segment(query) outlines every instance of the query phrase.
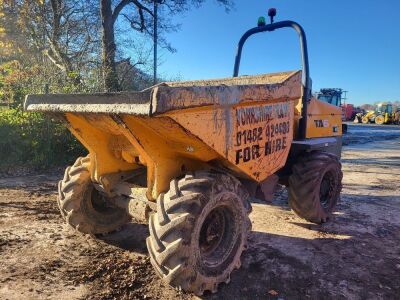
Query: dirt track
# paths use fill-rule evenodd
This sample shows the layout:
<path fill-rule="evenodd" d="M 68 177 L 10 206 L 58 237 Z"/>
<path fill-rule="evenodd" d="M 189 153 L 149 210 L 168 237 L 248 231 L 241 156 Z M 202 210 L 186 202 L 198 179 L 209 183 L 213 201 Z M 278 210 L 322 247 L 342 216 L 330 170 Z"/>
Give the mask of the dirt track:
<path fill-rule="evenodd" d="M 279 192 L 273 204 L 253 203 L 251 245 L 242 257 L 242 268 L 234 273 L 230 285 L 221 285 L 217 295 L 206 295 L 203 299 L 297 299 L 301 298 L 322 299 L 399 299 L 400 292 L 400 130 L 393 129 L 390 135 L 373 144 L 359 143 L 345 147 L 342 159 L 344 175 L 344 188 L 334 221 L 321 226 L 310 224 L 296 217 L 287 206 L 285 189 Z M 184 294 L 162 284 L 153 271 L 148 259 L 144 240 L 148 233 L 146 225 L 128 224 L 118 232 L 96 239 L 78 234 L 65 225 L 58 211 L 56 203 L 56 182 L 62 174 L 50 174 L 0 179 L 0 299 L 193 299 L 191 294 Z M 353 127 L 355 133 L 360 128 Z"/>

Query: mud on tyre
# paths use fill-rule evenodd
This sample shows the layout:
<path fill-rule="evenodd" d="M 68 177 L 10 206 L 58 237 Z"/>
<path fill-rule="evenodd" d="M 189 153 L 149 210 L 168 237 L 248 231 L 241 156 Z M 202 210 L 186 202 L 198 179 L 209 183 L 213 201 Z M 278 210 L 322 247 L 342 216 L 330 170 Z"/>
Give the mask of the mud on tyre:
<path fill-rule="evenodd" d="M 318 223 L 326 222 L 330 217 L 340 197 L 340 193 L 342 188 L 342 179 L 343 175 L 341 169 L 341 164 L 338 157 L 330 153 L 319 151 L 313 151 L 299 158 L 298 162 L 293 167 L 292 174 L 289 178 L 289 204 L 293 211 L 299 216 L 311 222 Z"/>
<path fill-rule="evenodd" d="M 62 215 L 66 222 L 80 232 L 88 234 L 98 234 L 111 232 L 129 221 L 130 218 L 125 210 L 111 205 L 106 197 L 101 194 L 93 186 L 88 168 L 90 161 L 89 157 L 81 157 L 76 160 L 73 166 L 68 167 L 65 171 L 63 180 L 59 181 L 58 188 L 58 204 Z"/>
<path fill-rule="evenodd" d="M 169 284 L 200 295 L 205 291 L 216 292 L 219 283 L 224 282 L 229 283 L 232 270 L 241 266 L 240 257 L 246 245 L 248 233 L 251 229 L 251 223 L 248 216 L 251 210 L 248 200 L 248 195 L 237 179 L 229 175 L 210 172 L 197 172 L 186 175 L 183 179 L 171 181 L 169 193 L 161 193 L 157 200 L 157 213 L 151 215 L 149 221 L 150 237 L 147 238 L 147 245 L 152 264 L 161 277 Z"/>

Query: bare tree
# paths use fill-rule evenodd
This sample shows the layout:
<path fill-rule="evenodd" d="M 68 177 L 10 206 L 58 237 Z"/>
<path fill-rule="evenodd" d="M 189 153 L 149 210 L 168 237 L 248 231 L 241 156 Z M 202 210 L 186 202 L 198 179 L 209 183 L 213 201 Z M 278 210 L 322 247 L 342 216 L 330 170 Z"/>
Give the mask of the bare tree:
<path fill-rule="evenodd" d="M 374 110 L 375 106 L 376 105 L 368 104 L 364 104 L 360 106 L 361 109 L 366 110 Z"/>
<path fill-rule="evenodd" d="M 158 5 L 164 9 L 164 14 L 158 15 L 159 33 L 160 33 L 159 44 L 170 51 L 174 50 L 172 46 L 164 39 L 163 33 L 170 31 L 177 30 L 179 25 L 172 22 L 172 17 L 177 14 L 182 13 L 193 7 L 200 7 L 206 0 L 120 0 L 116 1 L 108 0 L 100 0 L 100 5 L 102 28 L 102 48 L 103 52 L 102 57 L 104 84 L 106 91 L 116 91 L 120 90 L 117 73 L 116 62 L 115 58 L 117 48 L 115 34 L 115 26 L 118 18 L 122 16 L 128 23 L 133 30 L 143 33 L 149 36 L 153 35 L 153 21 L 154 15 L 152 9 L 154 1 L 158 1 Z M 228 10 L 232 7 L 232 0 L 214 0 Z"/>
<path fill-rule="evenodd" d="M 79 84 L 81 80 L 81 68 L 96 59 L 99 47 L 99 42 L 98 38 L 100 26 L 100 22 L 98 8 L 95 1 L 75 0 L 45 0 L 41 1 L 21 0 L 4 0 L 2 9 L 7 11 L 9 15 L 13 14 L 15 22 L 9 26 L 11 31 L 12 27 L 17 28 L 25 38 L 24 43 L 27 44 L 25 47 L 33 48 L 44 55 L 75 84 Z"/>
<path fill-rule="evenodd" d="M 143 48 L 138 40 L 144 37 L 152 37 L 154 16 L 152 12 L 154 1 L 157 1 L 160 11 L 157 18 L 159 36 L 158 45 L 170 51 L 175 51 L 165 38 L 165 33 L 179 29 L 179 24 L 174 23 L 172 19 L 174 15 L 182 13 L 194 7 L 198 7 L 203 4 L 205 0 L 70 0 L 0 0 L 0 28 L 6 27 L 9 40 L 13 45 L 5 48 L 5 30 L 0 31 L 1 41 L 0 55 L 11 50 L 18 49 L 25 54 L 31 51 L 41 59 L 45 57 L 67 78 L 77 86 L 81 84 L 85 70 L 89 72 L 96 72 L 100 64 L 105 91 L 119 91 L 122 85 L 127 86 L 123 74 L 118 77 L 118 71 L 124 73 L 126 71 L 117 70 L 118 61 L 123 61 L 127 55 L 132 57 L 129 69 L 136 66 L 147 67 L 151 59 L 149 50 L 150 43 L 146 42 Z M 117 40 L 119 45 L 126 45 L 124 38 L 130 34 L 118 35 L 119 31 L 135 30 L 141 37 L 133 36 L 129 42 L 129 54 L 125 52 L 123 47 L 117 52 Z M 230 9 L 233 0 L 214 0 L 225 8 Z M 98 38 L 100 29 L 102 29 L 101 39 Z M 133 74 L 131 69 L 128 74 Z"/>

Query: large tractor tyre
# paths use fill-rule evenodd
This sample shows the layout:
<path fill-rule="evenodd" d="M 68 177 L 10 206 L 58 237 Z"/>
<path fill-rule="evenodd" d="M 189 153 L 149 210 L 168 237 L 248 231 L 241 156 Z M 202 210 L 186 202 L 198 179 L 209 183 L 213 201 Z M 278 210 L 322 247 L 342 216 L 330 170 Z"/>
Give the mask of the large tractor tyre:
<path fill-rule="evenodd" d="M 314 151 L 300 158 L 298 162 L 293 167 L 293 172 L 289 179 L 289 205 L 298 216 L 314 223 L 322 223 L 327 221 L 330 217 L 340 197 L 340 193 L 342 188 L 342 180 L 343 174 L 341 170 L 341 164 L 337 156 L 330 153 L 318 151 Z"/>
<path fill-rule="evenodd" d="M 385 117 L 382 115 L 378 115 L 377 117 L 376 115 L 375 122 L 375 123 L 379 125 L 383 125 L 385 122 Z"/>
<path fill-rule="evenodd" d="M 146 241 L 152 265 L 165 282 L 175 287 L 201 295 L 206 291 L 216 292 L 219 284 L 223 282 L 229 283 L 231 272 L 241 266 L 240 257 L 246 246 L 248 234 L 251 229 L 251 224 L 248 215 L 252 209 L 248 201 L 248 194 L 236 178 L 223 174 L 204 171 L 186 175 L 183 179 L 171 181 L 169 192 L 159 196 L 157 200 L 157 213 L 151 215 L 149 219 L 150 236 Z"/>
<path fill-rule="evenodd" d="M 58 204 L 62 215 L 66 222 L 80 232 L 87 234 L 96 234 L 107 233 L 115 230 L 130 220 L 129 216 L 124 209 L 113 206 L 107 198 L 95 189 L 92 183 L 88 169 L 90 160 L 89 157 L 81 157 L 76 160 L 73 166 L 68 167 L 65 171 L 64 178 L 58 183 Z"/>

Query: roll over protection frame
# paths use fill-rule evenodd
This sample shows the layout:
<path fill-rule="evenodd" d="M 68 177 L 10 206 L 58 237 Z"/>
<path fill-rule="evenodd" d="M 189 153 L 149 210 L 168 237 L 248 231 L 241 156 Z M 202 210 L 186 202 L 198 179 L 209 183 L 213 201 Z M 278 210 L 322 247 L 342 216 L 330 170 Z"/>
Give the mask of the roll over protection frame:
<path fill-rule="evenodd" d="M 307 116 L 307 104 L 311 97 L 311 81 L 309 73 L 309 69 L 308 54 L 306 36 L 303 28 L 297 23 L 293 21 L 283 21 L 279 22 L 273 23 L 270 24 L 252 28 L 245 33 L 243 35 L 239 41 L 236 55 L 234 68 L 233 77 L 237 77 L 238 76 L 243 46 L 246 41 L 251 35 L 262 32 L 271 32 L 277 29 L 284 28 L 292 28 L 299 34 L 300 44 L 302 63 L 302 84 L 303 88 L 302 103 L 302 107 L 301 118 L 299 123 L 298 134 L 298 139 L 302 140 L 306 138 Z"/>

